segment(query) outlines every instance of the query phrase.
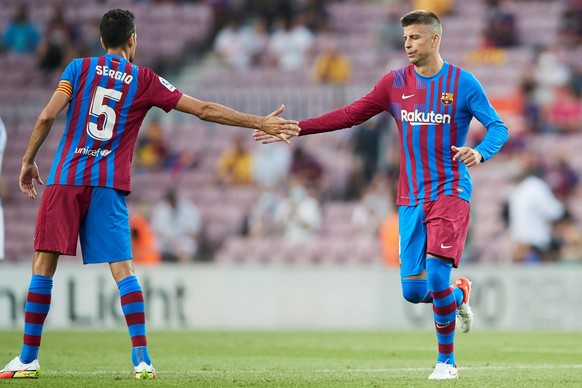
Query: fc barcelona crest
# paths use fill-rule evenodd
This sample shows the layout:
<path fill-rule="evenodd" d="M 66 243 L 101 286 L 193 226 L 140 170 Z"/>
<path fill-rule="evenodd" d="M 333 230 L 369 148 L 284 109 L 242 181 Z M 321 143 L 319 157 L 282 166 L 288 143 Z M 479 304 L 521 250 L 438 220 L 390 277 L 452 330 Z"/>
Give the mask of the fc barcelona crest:
<path fill-rule="evenodd" d="M 441 103 L 445 105 L 446 106 L 451 106 L 454 101 L 454 95 L 453 93 L 443 92 L 441 96 Z"/>

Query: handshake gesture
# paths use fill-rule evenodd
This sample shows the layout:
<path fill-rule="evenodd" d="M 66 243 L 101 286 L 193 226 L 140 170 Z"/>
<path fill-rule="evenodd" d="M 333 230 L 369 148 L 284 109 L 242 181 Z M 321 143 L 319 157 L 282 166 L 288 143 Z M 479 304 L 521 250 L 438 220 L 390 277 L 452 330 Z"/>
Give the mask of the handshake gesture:
<path fill-rule="evenodd" d="M 290 139 L 299 135 L 300 129 L 298 125 L 298 121 L 292 120 L 286 120 L 278 116 L 284 111 L 284 105 L 281 105 L 279 108 L 270 114 L 264 117 L 260 124 L 260 128 L 253 131 L 253 138 L 257 141 L 263 141 L 263 144 L 266 144 L 279 141 L 283 141 L 290 144 Z"/>

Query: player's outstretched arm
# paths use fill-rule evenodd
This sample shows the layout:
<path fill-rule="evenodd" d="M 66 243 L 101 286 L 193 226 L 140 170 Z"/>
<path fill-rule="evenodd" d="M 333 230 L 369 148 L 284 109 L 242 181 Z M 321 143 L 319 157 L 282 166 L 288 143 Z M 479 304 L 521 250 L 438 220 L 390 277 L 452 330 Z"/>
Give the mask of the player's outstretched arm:
<path fill-rule="evenodd" d="M 36 190 L 34 186 L 34 181 L 41 185 L 45 184 L 40 177 L 37 165 L 36 166 L 35 158 L 40 148 L 48 135 L 57 116 L 68 104 L 70 100 L 67 95 L 61 92 L 57 91 L 53 95 L 47 105 L 38 117 L 34 127 L 26 150 L 23 158 L 19 182 L 19 186 L 22 192 L 30 198 L 35 198 L 37 194 Z"/>
<path fill-rule="evenodd" d="M 285 120 L 278 116 L 285 110 L 283 105 L 267 116 L 260 116 L 239 112 L 231 108 L 215 103 L 202 101 L 194 98 L 187 95 L 183 95 L 178 102 L 175 109 L 185 113 L 193 114 L 203 120 L 225 125 L 252 128 L 276 137 L 288 143 L 287 137 L 297 136 L 300 130 L 297 121 L 291 120 Z"/>

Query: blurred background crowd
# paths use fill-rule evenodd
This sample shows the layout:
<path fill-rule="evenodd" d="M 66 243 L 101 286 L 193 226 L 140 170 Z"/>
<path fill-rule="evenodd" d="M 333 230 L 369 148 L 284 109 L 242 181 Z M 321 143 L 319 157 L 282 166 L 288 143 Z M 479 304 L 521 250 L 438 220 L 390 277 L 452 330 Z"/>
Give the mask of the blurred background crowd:
<path fill-rule="evenodd" d="M 63 68 L 74 57 L 101 55 L 98 26 L 101 15 L 110 8 L 129 8 L 136 16 L 138 39 L 137 64 L 153 68 L 185 93 L 252 113 L 266 115 L 283 103 L 288 107 L 283 116 L 301 120 L 341 107 L 368 92 L 386 71 L 406 65 L 399 17 L 412 9 L 430 9 L 437 13 L 443 22 L 443 59 L 474 73 L 510 130 L 510 140 L 495 159 L 471 169 L 474 185 L 471 232 L 464 259 L 468 262 L 536 264 L 545 262 L 582 263 L 582 205 L 579 179 L 582 166 L 582 3 L 578 0 L 436 0 L 430 1 L 376 0 L 218 0 L 196 1 L 84 0 L 5 0 L 0 10 L 2 86 L 0 90 L 0 114 L 9 135 L 2 174 L 6 235 L 6 262 L 30 261 L 35 218 L 39 200 L 32 202 L 19 193 L 18 177 L 22 155 L 35 119 L 54 90 Z M 248 130 L 222 127 L 191 119 L 179 113 L 166 114 L 153 110 L 145 120 L 134 156 L 133 190 L 129 198 L 135 262 L 152 265 L 163 262 L 278 263 L 381 263 L 398 266 L 398 221 L 395 213 L 394 194 L 399 168 L 398 134 L 392 118 L 384 113 L 355 128 L 318 136 L 294 139 L 291 145 L 254 143 Z M 47 174 L 63 126 L 61 117 L 38 158 L 41 174 Z M 468 145 L 476 145 L 484 134 L 483 126 L 474 121 Z"/>

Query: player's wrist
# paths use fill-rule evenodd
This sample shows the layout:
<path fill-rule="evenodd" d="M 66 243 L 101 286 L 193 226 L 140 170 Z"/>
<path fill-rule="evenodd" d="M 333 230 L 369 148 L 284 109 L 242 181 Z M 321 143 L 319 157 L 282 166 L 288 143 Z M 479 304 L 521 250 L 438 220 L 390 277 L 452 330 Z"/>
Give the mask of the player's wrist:
<path fill-rule="evenodd" d="M 474 149 L 474 153 L 476 158 L 477 163 L 482 163 L 483 161 L 483 157 L 482 155 L 478 150 Z"/>

